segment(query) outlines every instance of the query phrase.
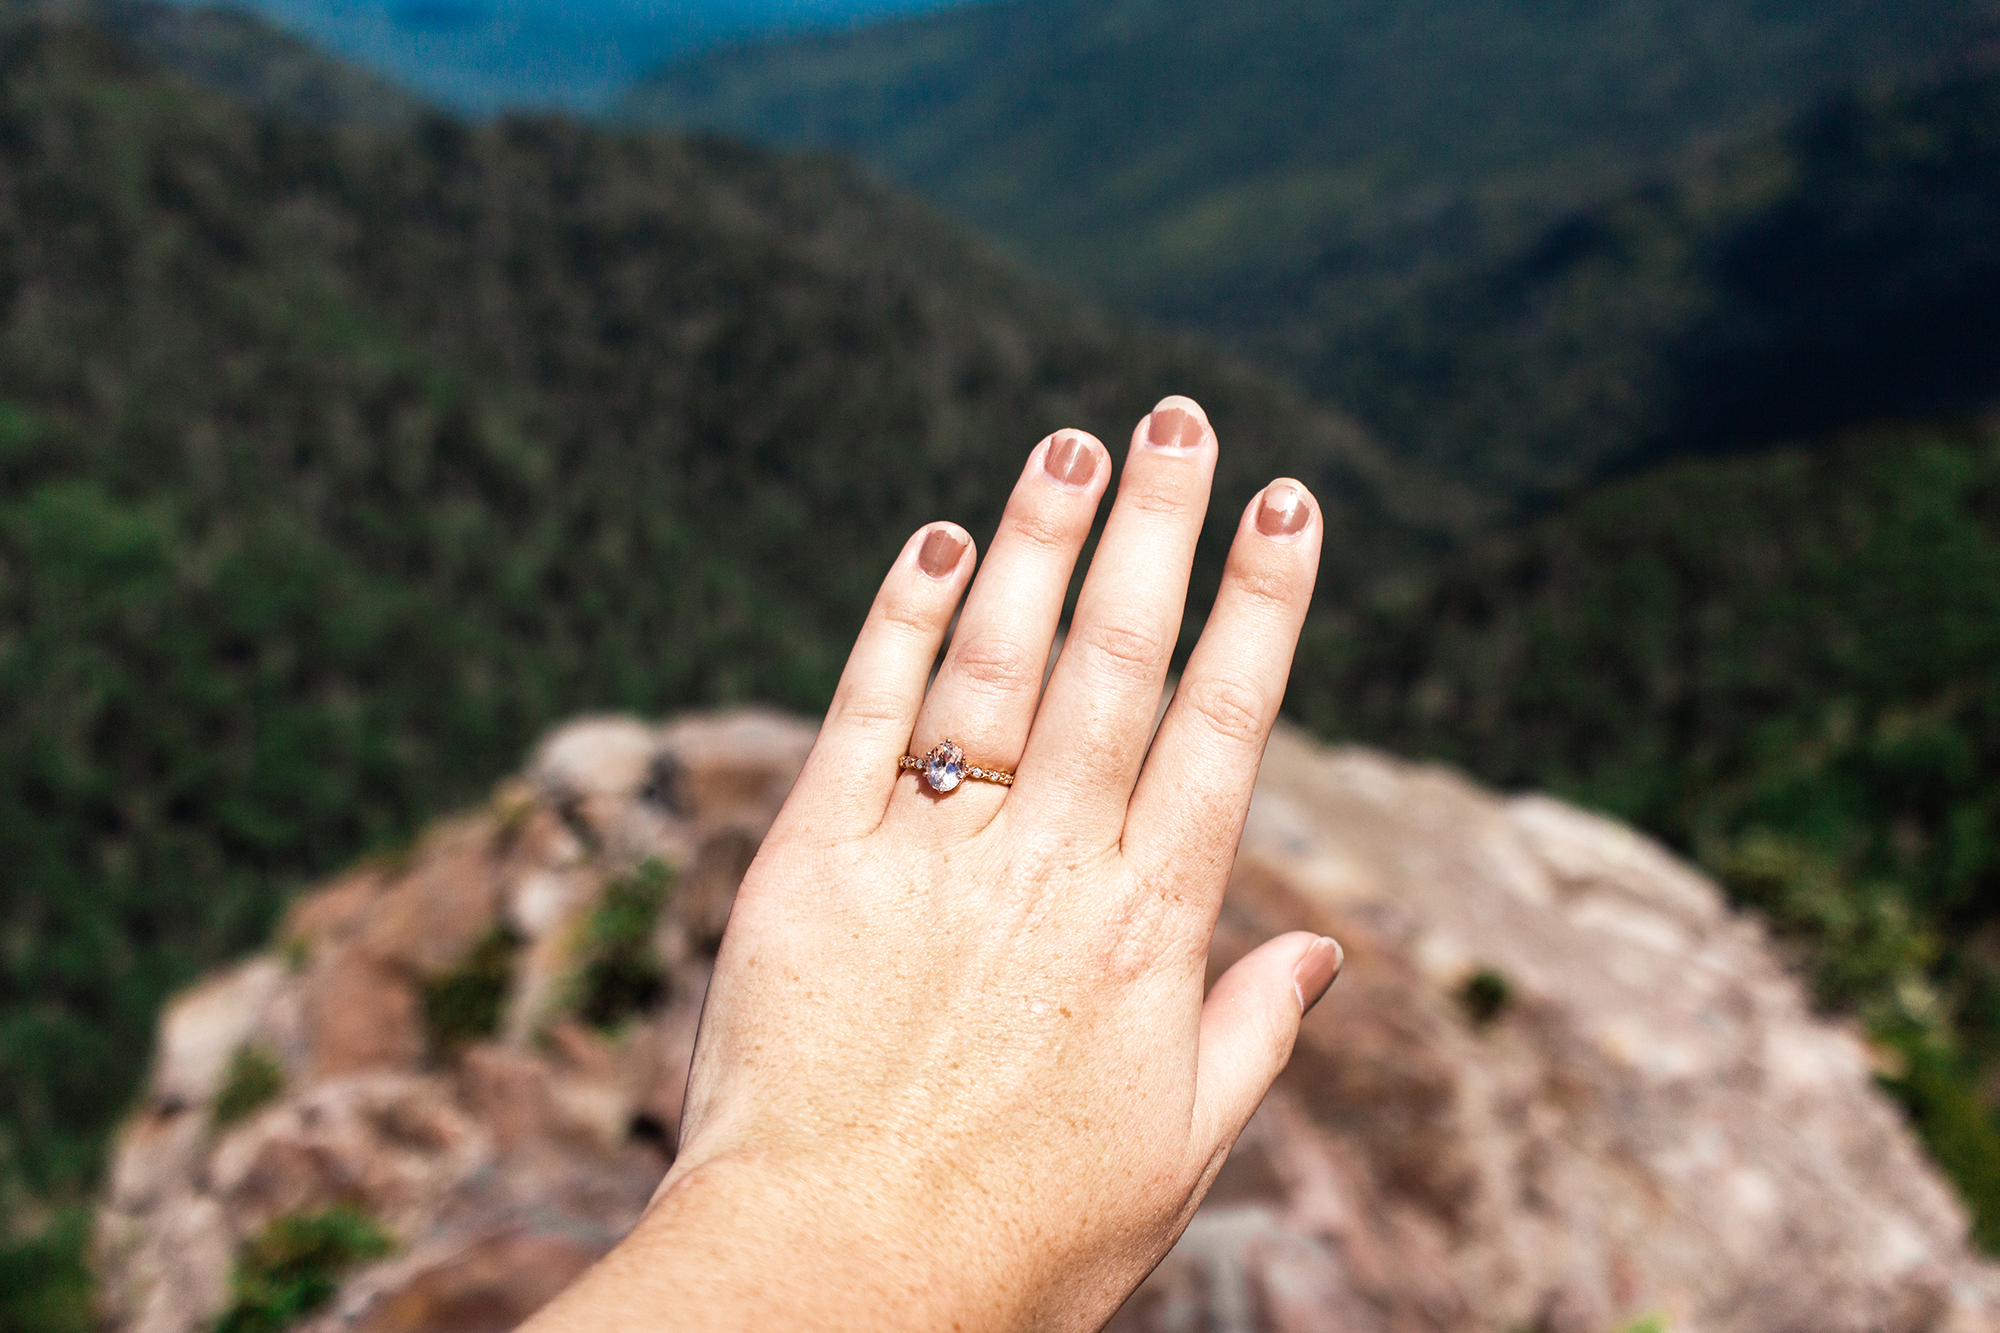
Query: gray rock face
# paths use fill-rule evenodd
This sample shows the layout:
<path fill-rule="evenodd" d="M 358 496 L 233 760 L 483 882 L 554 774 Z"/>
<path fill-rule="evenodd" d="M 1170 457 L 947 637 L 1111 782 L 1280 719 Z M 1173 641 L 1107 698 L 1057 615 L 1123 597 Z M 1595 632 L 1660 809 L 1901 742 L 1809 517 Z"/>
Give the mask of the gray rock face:
<path fill-rule="evenodd" d="M 1869 1051 L 1853 1033 L 1814 1017 L 1752 923 L 1729 913 L 1709 882 L 1626 828 L 1539 796 L 1503 801 L 1446 772 L 1280 734 L 1272 742 L 1211 959 L 1215 971 L 1275 932 L 1304 926 L 1339 936 L 1349 962 L 1181 1243 L 1113 1322 L 1126 1333 L 1480 1330 L 1605 1333 L 1651 1315 L 1676 1333 L 1959 1333 L 2000 1329 L 2000 1271 L 1968 1250 L 1963 1212 L 1871 1080 Z M 237 1249 L 276 1218 L 341 1205 L 362 1207 L 397 1240 L 395 1254 L 351 1274 L 312 1328 L 502 1333 L 534 1310 L 630 1227 L 670 1159 L 700 999 L 735 887 L 811 744 L 810 726 L 771 714 L 737 713 L 649 727 L 623 720 L 583 721 L 557 732 L 488 809 L 436 829 L 401 864 L 362 866 L 299 903 L 269 956 L 253 959 L 183 995 L 165 1014 L 148 1097 L 121 1134 L 98 1227 L 109 1320 L 136 1333 L 199 1333 L 226 1308 Z M 608 1033 L 578 1018 L 591 915 L 610 886 L 655 857 L 678 871 L 650 941 L 659 994 Z M 500 926 L 517 942 L 491 1036 L 448 1045 L 425 1015 L 439 979 L 453 975 Z M 241 1118 L 218 1125 L 213 1107 L 239 1051 L 251 1048 L 283 1069 L 282 1091 Z"/>

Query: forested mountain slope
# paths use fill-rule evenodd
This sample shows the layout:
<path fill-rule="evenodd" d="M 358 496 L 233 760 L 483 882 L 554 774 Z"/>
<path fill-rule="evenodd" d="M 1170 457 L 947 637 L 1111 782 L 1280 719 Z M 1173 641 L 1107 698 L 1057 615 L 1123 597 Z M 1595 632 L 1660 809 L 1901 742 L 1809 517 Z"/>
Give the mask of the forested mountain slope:
<path fill-rule="evenodd" d="M 1319 488 L 1335 531 L 1325 586 L 1338 591 L 1442 540 L 1469 507 L 1389 466 L 1354 427 L 1191 345 L 1137 335 L 1019 277 L 951 228 L 835 164 L 674 137 L 607 134 L 559 121 L 423 122 L 407 132 L 318 131 L 263 117 L 136 64 L 127 49 L 89 28 L 14 23 L 0 37 L 0 858 L 0 1180 L 58 1193 L 88 1180 L 99 1141 L 141 1069 L 157 1000 L 213 961 L 259 940 L 292 885 L 399 840 L 432 813 L 476 797 L 550 721 L 586 709 L 660 711 L 747 697 L 813 708 L 823 703 L 883 567 L 913 528 L 940 516 L 988 531 L 1030 445 L 1056 425 L 1083 424 L 1114 442 L 1168 389 L 1201 396 L 1227 441 L 1190 627 L 1195 627 L 1240 505 L 1272 473 L 1295 472 Z"/>
<path fill-rule="evenodd" d="M 1328 401 L 1345 403 L 1363 385 L 1391 443 L 1513 485 L 1564 486 L 1610 452 L 1587 439 L 1536 437 L 1551 458 L 1485 460 L 1486 438 L 1448 407 L 1427 416 L 1425 370 L 1374 349 L 1383 324 L 1416 303 L 1437 317 L 1454 282 L 1536 251 L 1546 227 L 1745 136 L 1771 132 L 1824 97 L 1922 76 L 1991 42 L 1997 17 L 1990 0 L 1800 4 L 1793 0 L 1611 0 L 1607 3 L 1361 0 L 1205 6 L 1182 0 L 1014 0 L 832 35 L 716 53 L 665 69 L 626 100 L 625 115 L 852 152 L 1066 281 L 1159 320 L 1204 331 L 1293 373 Z M 1535 412 L 1574 389 L 1544 365 L 1505 369 Z M 1637 408 L 1612 425 L 1626 437 L 1649 425 Z M 1577 336 L 1616 339 L 1627 331 L 1603 319 Z"/>
<path fill-rule="evenodd" d="M 1307 378 L 1413 457 L 1457 475 L 1511 488 L 1563 487 L 1610 465 L 1628 471 L 1653 460 L 1817 437 L 1859 426 L 1961 415 L 2000 405 L 2000 65 L 1891 90 L 1838 96 L 1776 133 L 1758 135 L 1561 219 L 1509 254 L 1420 291 L 1363 321 L 1342 308 L 1337 274 L 1306 299 L 1325 338 L 1311 350 Z M 1275 309 L 1298 294 L 1266 293 Z"/>

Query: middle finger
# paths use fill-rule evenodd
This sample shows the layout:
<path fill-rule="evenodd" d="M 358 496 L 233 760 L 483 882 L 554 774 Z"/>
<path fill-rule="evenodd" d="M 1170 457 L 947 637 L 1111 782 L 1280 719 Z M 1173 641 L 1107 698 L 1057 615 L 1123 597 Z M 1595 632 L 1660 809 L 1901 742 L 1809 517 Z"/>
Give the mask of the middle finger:
<path fill-rule="evenodd" d="M 1136 428 L 1120 488 L 1081 592 L 1072 625 L 1038 713 L 1011 808 L 1043 827 L 1060 826 L 1078 835 L 1100 834 L 1115 841 L 1150 735 L 1179 631 L 1196 544 L 1207 508 L 1216 455 L 1216 437 L 1194 401 L 1176 396 L 1163 400 Z"/>

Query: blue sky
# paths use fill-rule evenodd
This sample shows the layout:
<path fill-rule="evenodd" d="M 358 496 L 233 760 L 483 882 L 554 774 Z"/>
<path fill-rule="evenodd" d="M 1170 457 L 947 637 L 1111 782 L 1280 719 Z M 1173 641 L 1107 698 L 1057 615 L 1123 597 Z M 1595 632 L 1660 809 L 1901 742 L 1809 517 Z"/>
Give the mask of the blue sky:
<path fill-rule="evenodd" d="M 446 104 L 477 114 L 510 106 L 556 106 L 585 111 L 596 109 L 632 78 L 673 57 L 745 36 L 841 25 L 941 6 L 946 0 L 612 0 L 230 0 L 237 4 Z"/>

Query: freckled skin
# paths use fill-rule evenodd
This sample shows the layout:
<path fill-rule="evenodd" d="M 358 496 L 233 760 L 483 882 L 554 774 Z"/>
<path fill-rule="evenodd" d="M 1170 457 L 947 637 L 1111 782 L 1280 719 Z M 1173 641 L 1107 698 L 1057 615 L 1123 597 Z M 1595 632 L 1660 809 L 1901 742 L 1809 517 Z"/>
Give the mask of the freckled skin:
<path fill-rule="evenodd" d="M 1212 620 L 1153 739 L 1155 718 L 1218 445 L 1200 406 L 1174 397 L 1140 422 L 1060 659 L 1042 684 L 1071 572 L 1114 471 L 1103 445 L 1079 431 L 1052 436 L 1033 451 L 975 585 L 971 536 L 944 524 L 916 533 L 887 578 L 805 770 L 740 888 L 703 1013 L 676 1162 L 633 1235 L 528 1326 L 535 1333 L 619 1333 L 671 1329 L 1058 1330 L 1099 1328 L 1180 1234 L 1234 1139 L 1288 1056 L 1301 1013 L 1330 983 L 1339 959 L 1309 934 L 1286 935 L 1249 954 L 1203 998 L 1208 941 L 1316 568 L 1322 524 L 1304 487 L 1280 482 L 1246 506 Z M 974 781 L 941 796 L 897 764 L 951 736 L 974 763 L 1017 771 L 1013 788 Z M 957 634 L 927 693 L 924 684 L 955 611 Z"/>

